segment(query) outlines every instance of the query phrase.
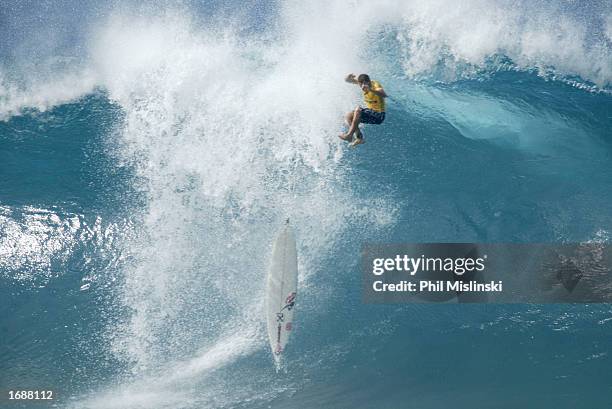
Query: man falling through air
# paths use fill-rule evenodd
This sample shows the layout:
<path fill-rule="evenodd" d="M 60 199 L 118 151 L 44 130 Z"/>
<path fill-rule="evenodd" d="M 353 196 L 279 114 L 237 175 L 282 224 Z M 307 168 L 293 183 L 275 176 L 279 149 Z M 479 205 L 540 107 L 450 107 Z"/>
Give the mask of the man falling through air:
<path fill-rule="evenodd" d="M 345 117 L 346 123 L 349 127 L 348 131 L 339 135 L 340 138 L 350 142 L 349 146 L 355 146 L 364 142 L 363 135 L 359 128 L 359 123 L 380 124 L 385 120 L 385 99 L 387 95 L 379 82 L 371 79 L 367 74 L 361 74 L 357 77 L 353 74 L 349 74 L 345 79 L 346 82 L 359 85 L 363 92 L 364 100 L 366 108 L 358 106 L 354 111 L 347 113 Z"/>

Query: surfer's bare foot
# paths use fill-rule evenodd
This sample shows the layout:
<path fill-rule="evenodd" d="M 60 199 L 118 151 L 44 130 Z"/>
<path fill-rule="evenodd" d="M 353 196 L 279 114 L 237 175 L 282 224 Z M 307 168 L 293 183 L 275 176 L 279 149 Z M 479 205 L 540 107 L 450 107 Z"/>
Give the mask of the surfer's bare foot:
<path fill-rule="evenodd" d="M 357 145 L 364 143 L 363 132 L 362 134 L 361 129 L 357 128 L 351 141 L 349 144 L 350 147 L 354 147 Z"/>
<path fill-rule="evenodd" d="M 345 133 L 341 133 L 337 136 L 342 139 L 346 141 L 350 141 L 352 138 L 352 134 Z"/>
<path fill-rule="evenodd" d="M 349 145 L 350 147 L 354 147 L 365 142 L 363 137 L 355 137 L 351 143 Z"/>

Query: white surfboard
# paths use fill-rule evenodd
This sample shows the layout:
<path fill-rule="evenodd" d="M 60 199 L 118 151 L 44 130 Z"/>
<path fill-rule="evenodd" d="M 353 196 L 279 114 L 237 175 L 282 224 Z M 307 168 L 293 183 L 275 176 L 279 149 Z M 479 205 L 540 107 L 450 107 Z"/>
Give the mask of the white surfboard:
<path fill-rule="evenodd" d="M 277 237 L 273 246 L 272 255 L 267 277 L 266 296 L 266 306 L 267 330 L 270 344 L 276 364 L 279 365 L 289 337 L 293 329 L 293 320 L 297 289 L 297 254 L 295 237 L 288 219 Z"/>

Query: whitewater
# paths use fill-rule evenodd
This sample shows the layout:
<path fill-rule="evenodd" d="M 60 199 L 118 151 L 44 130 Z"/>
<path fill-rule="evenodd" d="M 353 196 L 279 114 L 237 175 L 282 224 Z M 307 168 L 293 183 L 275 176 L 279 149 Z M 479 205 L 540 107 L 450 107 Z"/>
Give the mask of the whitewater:
<path fill-rule="evenodd" d="M 612 221 L 612 5 L 605 1 L 396 1 L 162 2 L 9 2 L 0 7 L 0 388 L 54 388 L 59 408 L 434 408 L 453 407 L 536 408 L 606 407 L 612 388 L 609 375 L 612 308 L 606 305 L 369 305 L 361 303 L 360 245 L 371 242 L 478 242 L 565 243 L 610 240 Z M 265 332 L 263 293 L 272 242 L 287 216 L 295 229 L 299 258 L 299 297 L 293 338 L 286 351 L 286 367 L 276 372 Z M 350 72 L 371 74 L 391 96 L 384 125 L 363 127 L 367 143 L 350 150 L 338 138 L 344 114 L 360 103 L 360 91 L 342 80 Z"/>

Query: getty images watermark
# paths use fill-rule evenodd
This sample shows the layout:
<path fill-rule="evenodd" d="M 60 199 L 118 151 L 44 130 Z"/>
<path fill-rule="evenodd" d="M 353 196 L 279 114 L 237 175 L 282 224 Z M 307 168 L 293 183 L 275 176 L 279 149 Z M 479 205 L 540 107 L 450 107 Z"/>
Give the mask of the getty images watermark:
<path fill-rule="evenodd" d="M 363 287 L 364 302 L 374 303 L 429 302 L 569 303 L 612 303 L 612 246 L 602 243 L 591 243 L 555 245 L 549 244 L 486 244 L 464 243 L 431 243 L 420 244 L 364 245 L 362 251 Z"/>

